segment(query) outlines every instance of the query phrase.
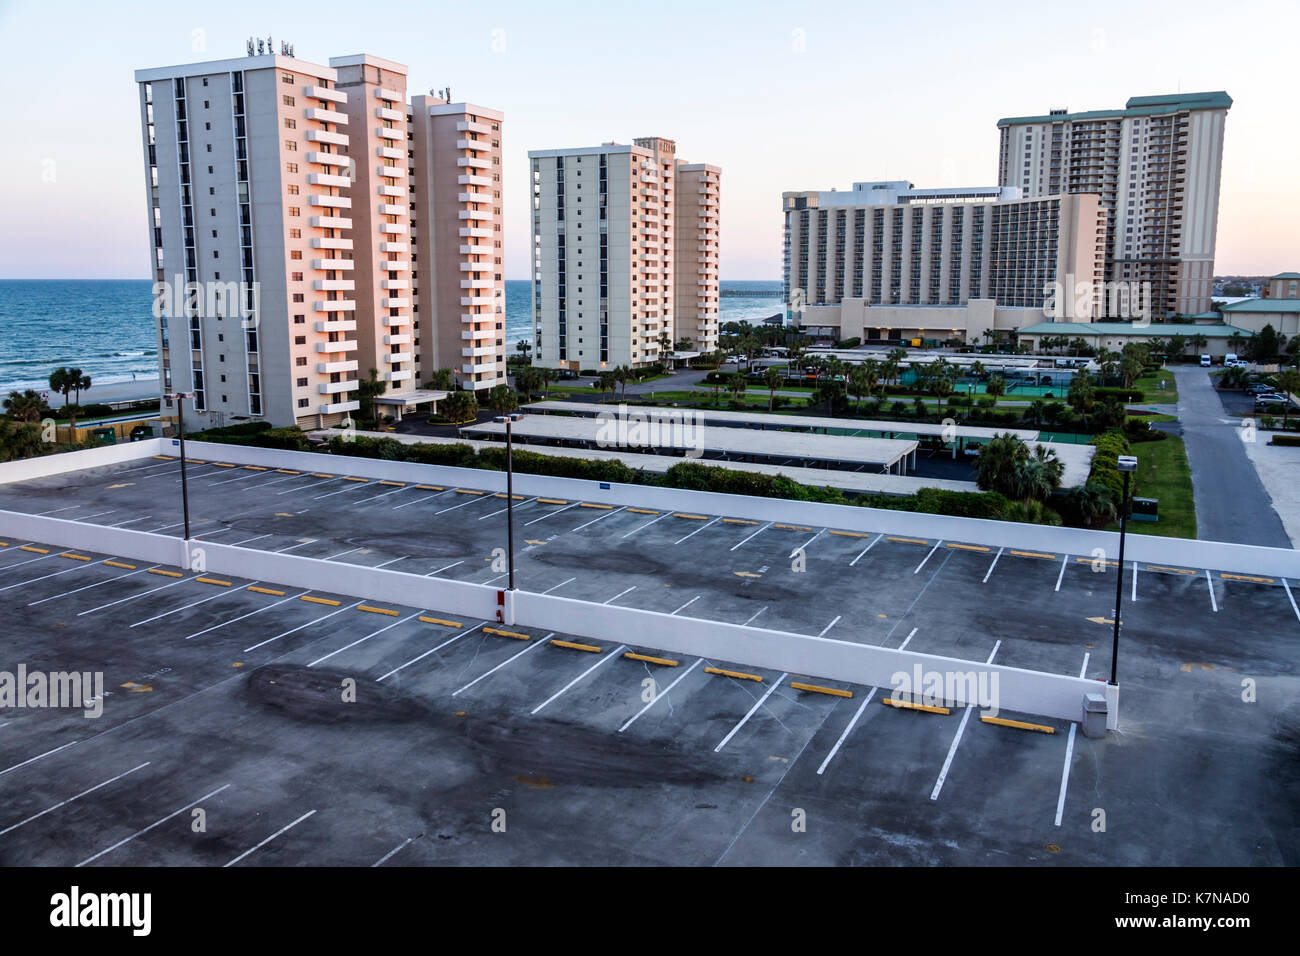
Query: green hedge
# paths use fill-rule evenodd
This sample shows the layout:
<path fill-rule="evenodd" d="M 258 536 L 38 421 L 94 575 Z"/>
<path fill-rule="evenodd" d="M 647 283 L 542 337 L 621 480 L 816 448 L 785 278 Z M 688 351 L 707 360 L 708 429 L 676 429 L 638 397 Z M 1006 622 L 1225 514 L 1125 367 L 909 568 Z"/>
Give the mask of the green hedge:
<path fill-rule="evenodd" d="M 1136 402 L 1144 400 L 1144 394 L 1141 390 L 1112 387 L 1098 387 L 1093 389 L 1095 398 L 1099 402 L 1108 397 L 1113 397 L 1125 402 Z"/>
<path fill-rule="evenodd" d="M 1274 434 L 1268 444 L 1282 446 L 1300 446 L 1300 435 Z"/>
<path fill-rule="evenodd" d="M 1088 482 L 1103 485 L 1111 494 L 1112 499 L 1118 506 L 1123 496 L 1123 481 L 1117 465 L 1117 458 L 1130 452 L 1129 442 L 1121 431 L 1112 429 L 1095 437 L 1089 444 L 1096 446 L 1097 450 L 1092 461 Z"/>

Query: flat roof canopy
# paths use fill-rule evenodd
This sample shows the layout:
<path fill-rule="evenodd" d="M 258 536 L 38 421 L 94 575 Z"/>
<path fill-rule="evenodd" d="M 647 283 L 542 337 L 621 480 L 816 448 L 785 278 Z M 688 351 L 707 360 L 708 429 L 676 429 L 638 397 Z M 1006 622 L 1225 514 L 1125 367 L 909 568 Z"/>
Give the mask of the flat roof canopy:
<path fill-rule="evenodd" d="M 447 397 L 449 393 L 445 391 L 421 390 L 415 390 L 410 392 L 393 395 L 383 395 L 375 397 L 373 401 L 378 404 L 395 405 L 404 407 L 413 406 L 439 401 Z"/>
<path fill-rule="evenodd" d="M 681 409 L 649 406 L 627 406 L 639 412 L 658 417 L 687 414 L 696 416 L 697 420 L 769 428 L 836 429 L 841 430 L 980 440 L 986 440 L 1008 432 L 1025 442 L 1037 441 L 1040 433 L 1035 430 L 956 425 L 948 432 L 942 424 L 849 419 L 754 412 L 742 412 L 692 408 Z M 568 412 L 589 415 L 615 411 L 620 406 L 596 403 L 544 401 L 526 405 L 525 410 L 539 412 Z"/>
<path fill-rule="evenodd" d="M 591 443 L 614 450 L 653 447 L 676 453 L 699 447 L 705 450 L 730 454 L 879 466 L 883 471 L 898 463 L 917 449 L 918 441 L 809 434 L 805 433 L 690 425 L 671 425 L 664 420 L 673 410 L 662 409 L 653 423 L 648 416 L 641 416 L 638 423 L 635 412 L 619 422 L 552 415 L 526 415 L 513 424 L 513 434 L 531 438 Z M 505 434 L 505 423 L 486 422 L 462 428 L 462 434 Z"/>

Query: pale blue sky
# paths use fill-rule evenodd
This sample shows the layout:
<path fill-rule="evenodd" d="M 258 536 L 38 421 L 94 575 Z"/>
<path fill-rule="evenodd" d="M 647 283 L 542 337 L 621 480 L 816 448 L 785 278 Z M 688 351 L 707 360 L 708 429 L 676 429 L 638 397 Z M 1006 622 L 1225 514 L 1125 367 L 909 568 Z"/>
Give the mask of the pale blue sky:
<path fill-rule="evenodd" d="M 454 97 L 505 110 L 506 276 L 527 277 L 526 150 L 661 135 L 677 140 L 679 156 L 722 166 L 722 277 L 732 280 L 781 278 L 780 192 L 787 189 L 847 188 L 853 180 L 910 179 L 920 187 L 992 184 L 997 174 L 998 117 L 1080 109 L 1119 108 L 1129 96 L 1225 88 L 1235 101 L 1228 118 L 1217 262 L 1219 273 L 1300 270 L 1300 129 L 1295 64 L 1300 5 L 1284 2 L 1090 2 L 1059 9 L 1040 0 L 984 5 L 926 0 L 869 10 L 861 3 L 690 2 L 362 3 L 367 23 L 353 13 L 357 4 L 329 2 L 85 3 L 0 0 L 0 119 L 7 134 L 0 155 L 0 278 L 147 277 L 148 253 L 134 69 L 243 55 L 248 34 L 292 40 L 300 58 L 323 64 L 332 56 L 366 52 L 408 64 L 412 92 L 450 85 Z"/>

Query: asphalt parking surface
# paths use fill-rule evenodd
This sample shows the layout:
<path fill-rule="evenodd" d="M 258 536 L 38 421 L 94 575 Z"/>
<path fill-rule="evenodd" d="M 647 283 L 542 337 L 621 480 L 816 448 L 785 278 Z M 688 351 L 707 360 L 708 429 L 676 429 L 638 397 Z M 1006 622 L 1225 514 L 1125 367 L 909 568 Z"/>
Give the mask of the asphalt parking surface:
<path fill-rule="evenodd" d="M 889 690 L 835 685 L 851 698 L 792 689 L 802 677 L 672 654 L 676 667 L 625 657 L 657 649 L 555 634 L 228 577 L 209 579 L 120 557 L 7 540 L 0 548 L 1 669 L 103 671 L 106 699 L 97 720 L 71 709 L 0 709 L 0 862 L 11 864 L 737 864 L 1297 864 L 1297 582 L 1187 566 L 1126 568 L 1120 730 L 1099 741 L 1085 738 L 1065 722 L 1028 718 L 1053 734 L 985 724 L 977 710 L 932 714 L 881 705 Z M 518 587 L 538 592 L 1101 679 L 1109 676 L 1114 567 L 1098 573 L 1088 558 L 643 508 L 523 499 L 515 504 Z M 194 538 L 499 586 L 490 555 L 505 542 L 504 500 L 476 490 L 347 480 L 346 459 L 330 459 L 318 474 L 191 465 L 190 500 Z M 169 534 L 180 533 L 179 463 L 153 460 L 0 486 L 0 508 Z M 708 673 L 707 667 L 746 672 L 761 681 Z M 563 647 L 557 639 L 598 647 L 599 652 Z"/>

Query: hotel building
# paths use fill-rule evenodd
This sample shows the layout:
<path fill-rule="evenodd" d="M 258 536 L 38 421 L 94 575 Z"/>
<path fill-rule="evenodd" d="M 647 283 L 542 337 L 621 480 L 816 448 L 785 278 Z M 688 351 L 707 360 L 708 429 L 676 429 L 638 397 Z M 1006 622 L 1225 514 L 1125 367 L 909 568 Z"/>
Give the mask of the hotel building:
<path fill-rule="evenodd" d="M 287 55 L 283 52 L 137 71 L 153 274 L 162 310 L 157 326 L 162 391 L 194 392 L 185 412 L 197 429 L 262 419 L 279 426 L 324 427 L 342 422 L 359 407 L 358 382 L 372 370 L 386 386 L 385 402 L 400 408 L 431 401 L 431 393 L 417 390 L 445 355 L 429 348 L 449 324 L 458 338 L 463 320 L 433 308 L 450 269 L 460 299 L 460 264 L 470 260 L 455 248 L 413 245 L 412 234 L 420 220 L 431 235 L 440 219 L 453 218 L 450 205 L 421 204 L 411 191 L 412 171 L 435 167 L 451 132 L 418 139 L 408 116 L 405 66 L 368 55 L 335 58 L 325 67 Z M 429 312 L 421 329 L 416 313 L 422 266 Z M 456 362 L 465 386 L 476 387 L 486 378 Z M 503 366 L 501 338 L 491 339 Z M 493 220 L 499 231 L 499 194 Z"/>
<path fill-rule="evenodd" d="M 690 338 L 693 352 L 717 344 L 718 302 L 719 168 L 677 160 L 674 141 L 651 136 L 627 144 L 607 143 L 597 147 L 529 151 L 533 224 L 533 364 L 550 368 L 601 369 L 646 366 L 663 360 L 680 339 Z"/>
<path fill-rule="evenodd" d="M 856 337 L 866 340 L 930 339 L 979 341 L 986 331 L 1009 332 L 1043 319 L 1045 304 L 1088 319 L 1096 313 L 1104 264 L 1105 214 L 1095 197 L 1084 194 L 1023 199 L 1015 187 L 917 189 L 906 181 L 858 182 L 848 191 L 784 192 L 784 291 L 795 320 L 805 327 L 825 328 L 841 339 Z M 1068 302 L 1057 302 L 1047 290 L 1058 283 L 1070 293 Z M 1082 302 L 1072 292 L 1080 283 L 1094 283 Z"/>
<path fill-rule="evenodd" d="M 1202 313 L 1209 308 L 1212 289 L 1224 130 L 1231 98 L 1223 91 L 1130 98 L 1124 109 L 1070 113 L 1062 109 L 1042 115 L 1000 119 L 999 183 L 1031 198 L 1076 193 L 1097 194 L 1110 219 L 1106 243 L 1106 279 L 1151 284 L 1150 314 L 1154 318 Z"/>

